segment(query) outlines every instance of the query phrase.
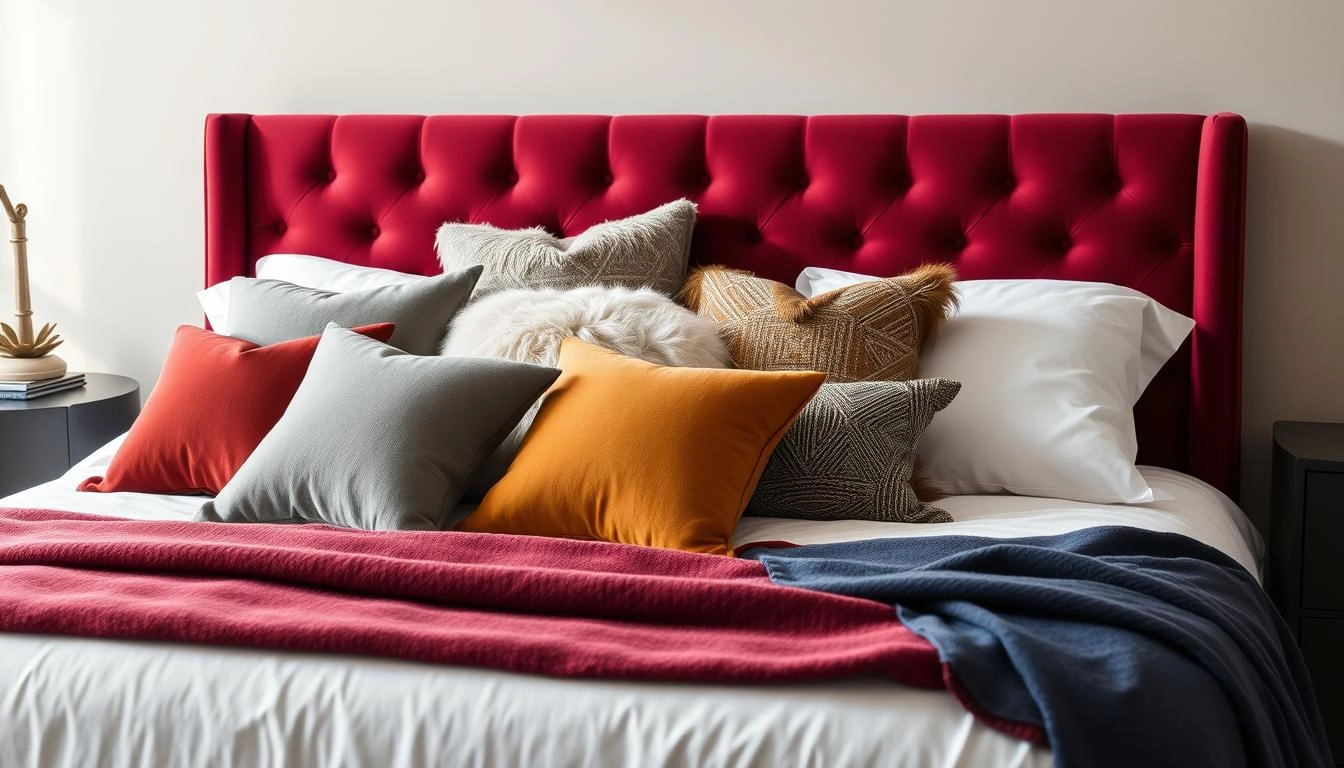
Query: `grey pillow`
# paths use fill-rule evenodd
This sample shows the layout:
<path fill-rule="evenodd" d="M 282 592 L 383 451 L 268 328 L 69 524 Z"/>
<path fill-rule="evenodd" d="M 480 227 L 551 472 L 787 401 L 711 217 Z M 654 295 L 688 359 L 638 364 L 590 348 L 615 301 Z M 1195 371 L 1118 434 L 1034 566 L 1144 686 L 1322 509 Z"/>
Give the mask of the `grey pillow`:
<path fill-rule="evenodd" d="M 460 270 L 477 264 L 486 267 L 475 290 L 478 297 L 509 288 L 545 288 L 566 289 L 595 284 L 633 288 L 650 287 L 668 296 L 678 292 L 684 282 L 695 219 L 695 205 L 684 198 L 632 217 L 595 225 L 572 238 L 557 238 L 540 228 L 505 230 L 488 225 L 444 223 L 437 232 L 436 248 L 445 271 Z"/>
<path fill-rule="evenodd" d="M 416 355 L 435 355 L 453 315 L 467 302 L 481 273 L 481 267 L 473 267 L 404 284 L 340 293 L 298 286 L 284 281 L 234 277 L 230 282 L 229 334 L 262 345 L 320 334 L 330 321 L 348 327 L 387 322 L 395 323 L 396 328 L 389 344 Z"/>
<path fill-rule="evenodd" d="M 961 389 L 961 383 L 944 379 L 900 381 L 825 383 L 782 439 L 771 456 L 746 511 L 751 515 L 826 520 L 846 519 L 920 523 L 951 522 L 951 517 L 942 509 L 920 502 L 911 486 L 918 439 L 936 413 L 946 407 Z"/>
<path fill-rule="evenodd" d="M 218 495 L 199 509 L 197 520 L 220 522 L 319 522 L 364 529 L 439 529 L 460 499 L 472 472 L 560 374 L 553 368 L 496 359 L 414 356 L 332 324 L 323 334 L 306 375 L 284 415 Z"/>

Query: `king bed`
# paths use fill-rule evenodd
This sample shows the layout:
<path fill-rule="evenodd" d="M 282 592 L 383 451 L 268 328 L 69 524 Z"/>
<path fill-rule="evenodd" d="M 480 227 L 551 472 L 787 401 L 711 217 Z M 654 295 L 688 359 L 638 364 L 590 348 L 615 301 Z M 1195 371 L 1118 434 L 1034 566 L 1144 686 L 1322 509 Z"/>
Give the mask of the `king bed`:
<path fill-rule="evenodd" d="M 789 284 L 808 267 L 889 277 L 929 263 L 952 264 L 962 280 L 1022 279 L 1099 282 L 1132 288 L 1193 321 L 1193 330 L 1148 385 L 1134 412 L 1140 473 L 1153 495 L 1143 503 L 1102 503 L 1028 495 L 959 494 L 939 502 L 954 522 L 934 524 L 743 517 L 732 537 L 733 549 L 950 535 L 1001 538 L 1056 535 L 1114 525 L 1178 534 L 1209 545 L 1258 579 L 1262 542 L 1236 505 L 1240 447 L 1241 308 L 1246 125 L 1237 115 L 679 116 L 347 116 L 219 114 L 205 122 L 205 285 L 256 274 L 257 261 L 271 254 L 306 254 L 413 275 L 438 274 L 433 235 L 442 222 L 488 223 L 501 228 L 539 227 L 564 238 L 683 197 L 697 206 L 690 263 L 727 265 Z M 50 631 L 0 634 L 0 763 L 17 766 L 134 765 L 1047 765 L 1050 745 L 997 730 L 947 691 L 902 685 L 875 675 L 767 684 L 551 676 L 477 666 L 270 647 L 248 647 Z M 191 521 L 202 499 L 189 495 L 75 492 L 81 480 L 106 473 L 121 438 L 51 482 L 0 501 L 1 506 L 151 521 Z"/>

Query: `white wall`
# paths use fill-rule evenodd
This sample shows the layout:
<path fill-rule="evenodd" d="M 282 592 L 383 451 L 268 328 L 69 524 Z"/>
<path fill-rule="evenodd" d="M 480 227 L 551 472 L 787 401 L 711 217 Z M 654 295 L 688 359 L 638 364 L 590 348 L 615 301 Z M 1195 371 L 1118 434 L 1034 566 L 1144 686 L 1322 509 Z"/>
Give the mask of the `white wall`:
<path fill-rule="evenodd" d="M 1108 3 L 1056 0 L 895 2 L 891 0 L 685 0 L 679 3 L 621 0 L 454 2 L 450 0 L 231 0 L 0 0 L 0 183 L 32 207 L 30 234 L 37 320 L 57 320 L 68 340 L 62 352 L 75 368 L 124 372 L 152 386 L 176 324 L 200 319 L 191 294 L 202 283 L 202 121 L 206 112 L 814 112 L 1239 111 L 1252 122 L 1246 301 L 1245 503 L 1257 518 L 1265 513 L 1270 423 L 1277 418 L 1344 419 L 1344 2 L 1337 0 L 1136 0 Z M 7 256 L 0 260 L 0 289 L 11 291 Z"/>

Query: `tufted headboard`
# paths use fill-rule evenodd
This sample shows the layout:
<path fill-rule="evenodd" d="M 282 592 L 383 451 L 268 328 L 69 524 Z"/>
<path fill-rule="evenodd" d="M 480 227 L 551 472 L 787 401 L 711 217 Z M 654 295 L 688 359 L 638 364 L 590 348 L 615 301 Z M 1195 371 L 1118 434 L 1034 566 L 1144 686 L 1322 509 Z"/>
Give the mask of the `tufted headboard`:
<path fill-rule="evenodd" d="M 485 222 L 504 227 L 541 226 L 568 237 L 604 220 L 630 215 L 685 196 L 699 204 L 692 260 L 741 267 L 791 284 L 803 266 L 821 265 L 878 275 L 896 274 L 927 261 L 954 262 L 964 279 L 1028 277 L 1105 281 L 1135 287 L 1198 321 L 1191 339 L 1152 384 L 1137 408 L 1141 461 L 1186 471 L 1236 497 L 1240 443 L 1242 268 L 1247 129 L 1241 116 L 1223 113 L 1210 116 L 1073 114 L 917 116 L 594 116 L 210 115 L 206 125 L 206 284 L 250 274 L 257 259 L 274 252 L 302 253 L 416 273 L 439 272 L 432 246 L 436 228 L 445 220 Z"/>

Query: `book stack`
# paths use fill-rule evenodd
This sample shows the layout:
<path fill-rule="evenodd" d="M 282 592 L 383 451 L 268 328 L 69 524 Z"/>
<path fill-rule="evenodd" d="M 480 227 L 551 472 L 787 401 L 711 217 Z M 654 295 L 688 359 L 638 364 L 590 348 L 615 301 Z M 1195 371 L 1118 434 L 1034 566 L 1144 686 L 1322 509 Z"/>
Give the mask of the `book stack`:
<path fill-rule="evenodd" d="M 12 382 L 0 381 L 0 400 L 26 400 L 52 394 L 85 385 L 85 377 L 83 373 L 70 373 L 60 377 L 34 381 Z"/>

